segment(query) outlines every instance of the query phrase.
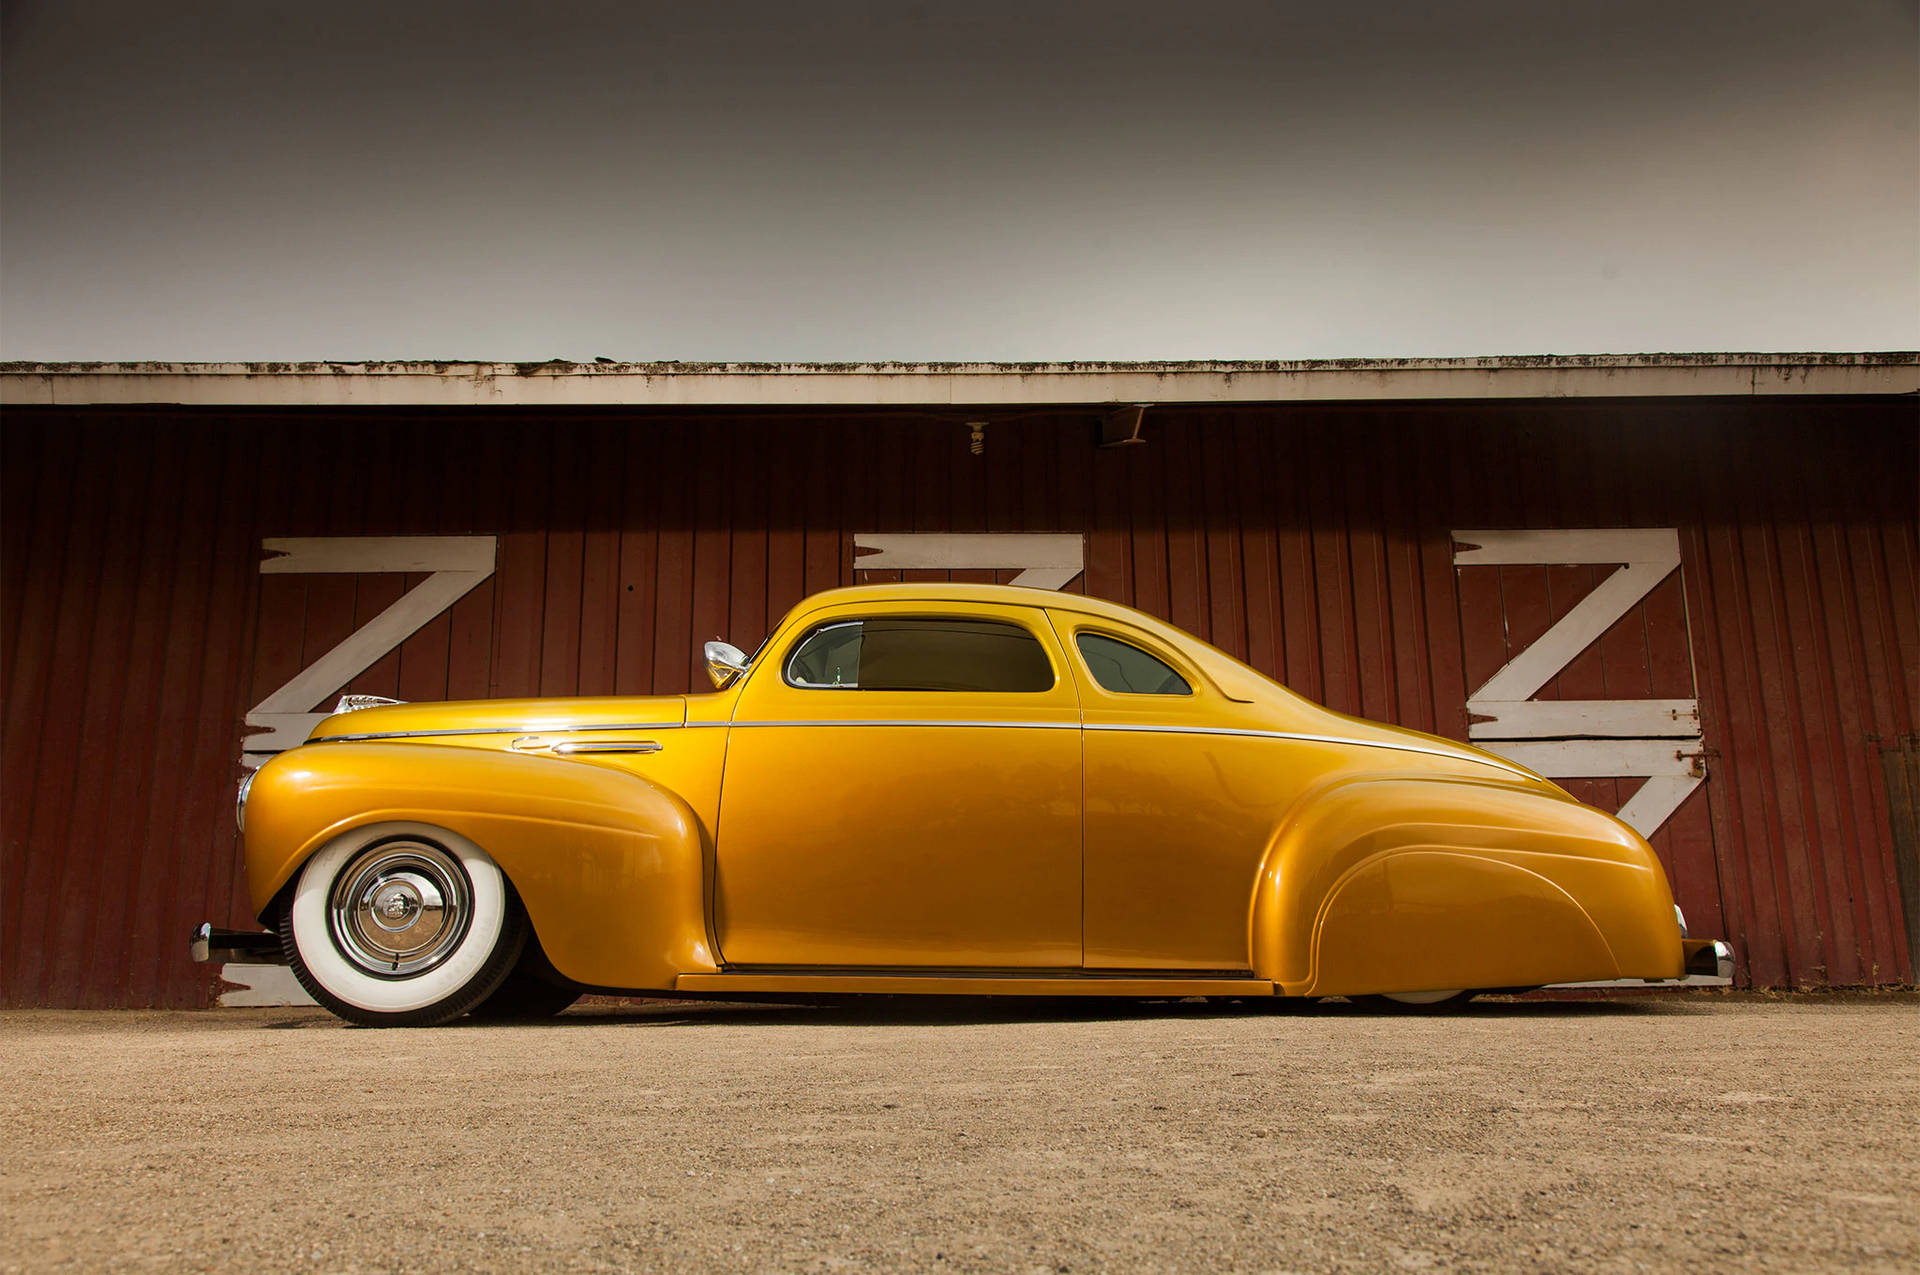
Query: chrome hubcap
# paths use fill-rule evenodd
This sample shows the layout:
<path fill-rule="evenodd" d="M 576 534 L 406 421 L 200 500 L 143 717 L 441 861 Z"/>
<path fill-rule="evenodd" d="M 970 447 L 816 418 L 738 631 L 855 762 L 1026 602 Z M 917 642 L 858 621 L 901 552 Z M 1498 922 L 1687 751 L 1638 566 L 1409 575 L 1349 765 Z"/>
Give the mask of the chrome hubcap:
<path fill-rule="evenodd" d="M 471 888 L 467 875 L 456 859 L 437 846 L 419 840 L 389 841 L 367 849 L 339 874 L 331 899 L 329 917 L 334 942 L 344 956 L 366 972 L 390 979 L 420 975 L 442 963 L 459 946 L 471 916 Z"/>

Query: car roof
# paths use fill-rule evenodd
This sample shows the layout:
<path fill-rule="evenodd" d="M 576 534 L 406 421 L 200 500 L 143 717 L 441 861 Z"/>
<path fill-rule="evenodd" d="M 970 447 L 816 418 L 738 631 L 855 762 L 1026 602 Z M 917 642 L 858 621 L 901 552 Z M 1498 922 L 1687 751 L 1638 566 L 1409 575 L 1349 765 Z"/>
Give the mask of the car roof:
<path fill-rule="evenodd" d="M 1025 586 L 936 581 L 861 585 L 825 591 L 806 597 L 786 619 L 803 622 L 823 608 L 867 602 L 955 602 L 1048 608 L 1101 618 L 1160 638 L 1199 664 L 1218 689 L 1229 698 L 1250 703 L 1268 690 L 1280 690 L 1270 679 L 1190 633 L 1137 609 L 1095 597 Z"/>

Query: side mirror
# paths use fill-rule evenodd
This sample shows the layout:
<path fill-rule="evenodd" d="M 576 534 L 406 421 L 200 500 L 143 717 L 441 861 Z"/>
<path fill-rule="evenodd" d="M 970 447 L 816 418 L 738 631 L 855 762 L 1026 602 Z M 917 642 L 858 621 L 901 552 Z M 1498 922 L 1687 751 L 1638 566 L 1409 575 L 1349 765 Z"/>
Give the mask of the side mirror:
<path fill-rule="evenodd" d="M 707 670 L 716 688 L 723 688 L 735 677 L 746 670 L 749 658 L 740 649 L 728 643 L 716 640 L 707 642 L 704 647 L 704 656 Z"/>

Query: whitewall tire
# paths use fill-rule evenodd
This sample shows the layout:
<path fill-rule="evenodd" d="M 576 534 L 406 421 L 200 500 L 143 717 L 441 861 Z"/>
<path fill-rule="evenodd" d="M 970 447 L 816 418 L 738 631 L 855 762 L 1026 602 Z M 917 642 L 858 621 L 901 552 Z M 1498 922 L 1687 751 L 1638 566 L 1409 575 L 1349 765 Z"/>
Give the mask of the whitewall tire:
<path fill-rule="evenodd" d="M 1426 991 L 1391 993 L 1353 997 L 1356 1003 L 1375 1011 L 1405 1014 L 1428 1014 L 1452 1012 L 1463 1007 L 1474 998 L 1477 992 L 1454 989 Z"/>
<path fill-rule="evenodd" d="M 528 934 L 524 914 L 500 867 L 475 843 L 449 830 L 424 824 L 395 822 L 356 829 L 322 846 L 301 868 L 280 919 L 282 943 L 297 978 L 315 999 L 344 1018 L 369 1026 L 428 1026 L 463 1015 L 498 989 L 519 958 Z"/>

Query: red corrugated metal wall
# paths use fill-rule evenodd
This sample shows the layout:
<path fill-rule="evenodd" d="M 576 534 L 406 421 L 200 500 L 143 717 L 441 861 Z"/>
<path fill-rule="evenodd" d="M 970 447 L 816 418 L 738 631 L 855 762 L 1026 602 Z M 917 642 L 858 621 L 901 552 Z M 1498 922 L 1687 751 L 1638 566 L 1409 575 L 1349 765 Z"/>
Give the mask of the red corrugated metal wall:
<path fill-rule="evenodd" d="M 1602 579 L 1601 567 L 1455 568 L 1450 531 L 1463 528 L 1679 527 L 1684 567 L 1540 693 L 1543 699 L 1700 695 L 1711 775 L 1655 838 L 1697 932 L 1729 936 L 1757 984 L 1881 983 L 1910 977 L 1879 750 L 1915 732 L 1920 686 L 1919 452 L 1910 401 L 1775 399 L 1301 406 L 1150 413 L 1146 446 L 1094 450 L 1091 413 L 991 411 L 986 454 L 973 458 L 958 417 L 866 413 L 724 415 L 18 410 L 4 434 L 4 881 L 0 893 L 0 976 L 8 1005 L 192 1005 L 204 1001 L 206 976 L 185 960 L 184 936 L 193 922 L 247 923 L 230 810 L 246 710 L 423 577 L 259 575 L 263 537 L 496 533 L 496 574 L 354 681 L 350 689 L 408 698 L 677 691 L 700 685 L 698 642 L 719 633 L 748 646 L 805 593 L 852 581 L 855 532 L 1084 531 L 1088 570 L 1072 586 L 1163 615 L 1331 706 L 1464 739 L 1467 693 Z M 1638 780 L 1567 781 L 1577 794 L 1614 809 Z"/>

